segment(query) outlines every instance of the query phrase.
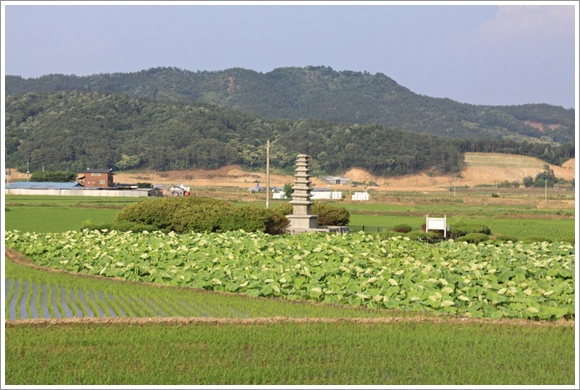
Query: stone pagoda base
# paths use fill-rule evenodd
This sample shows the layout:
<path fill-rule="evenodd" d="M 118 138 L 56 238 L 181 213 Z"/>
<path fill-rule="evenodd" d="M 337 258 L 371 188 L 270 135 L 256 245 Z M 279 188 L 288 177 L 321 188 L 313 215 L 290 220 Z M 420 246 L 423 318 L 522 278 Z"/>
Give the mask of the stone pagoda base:
<path fill-rule="evenodd" d="M 297 232 L 309 231 L 307 230 L 317 229 L 317 215 L 297 215 L 293 214 L 286 216 L 290 222 L 289 227 L 288 225 L 287 231 L 294 232 L 299 233 Z"/>

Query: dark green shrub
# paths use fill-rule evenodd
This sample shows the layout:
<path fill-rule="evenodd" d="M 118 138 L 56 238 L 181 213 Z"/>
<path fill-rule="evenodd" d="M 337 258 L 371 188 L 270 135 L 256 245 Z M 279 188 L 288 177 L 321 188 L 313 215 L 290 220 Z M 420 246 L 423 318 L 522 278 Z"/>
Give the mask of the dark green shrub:
<path fill-rule="evenodd" d="M 230 212 L 218 218 L 221 231 L 243 230 L 248 231 L 258 231 L 270 234 L 281 234 L 289 224 L 289 220 L 282 214 L 278 211 L 257 206 L 241 206 L 239 207 L 233 207 Z"/>
<path fill-rule="evenodd" d="M 289 222 L 286 217 L 278 211 L 268 209 L 257 206 L 242 206 L 236 207 L 225 201 L 209 198 L 187 197 L 173 197 L 149 200 L 132 204 L 123 209 L 115 218 L 114 225 L 127 222 L 139 225 L 154 226 L 153 230 L 172 231 L 179 233 L 188 232 L 219 232 L 236 230 L 259 231 L 271 234 L 281 234 Z"/>
<path fill-rule="evenodd" d="M 321 202 L 316 202 L 311 206 L 312 214 L 318 216 L 317 221 L 317 226 L 347 226 L 350 221 L 350 212 L 345 208 Z M 285 215 L 291 215 L 293 212 L 293 206 L 289 203 L 277 205 L 274 209 Z"/>
<path fill-rule="evenodd" d="M 534 179 L 532 177 L 528 176 L 527 176 L 523 178 L 523 183 L 526 188 L 533 186 L 534 183 Z"/>
<path fill-rule="evenodd" d="M 30 181 L 37 182 L 74 182 L 76 177 L 76 173 L 71 172 L 59 171 L 42 171 L 38 172 L 31 173 Z"/>
<path fill-rule="evenodd" d="M 269 216 L 265 224 L 265 228 L 264 232 L 270 234 L 279 234 L 283 233 L 288 226 L 290 221 L 287 219 L 285 215 L 275 210 L 265 209 L 266 214 Z"/>
<path fill-rule="evenodd" d="M 347 226 L 350 221 L 350 215 L 349 211 L 345 208 L 336 206 L 326 203 L 316 203 L 312 205 L 312 210 L 313 214 L 318 215 L 317 225 L 324 226 Z"/>
<path fill-rule="evenodd" d="M 279 204 L 272 208 L 272 209 L 277 211 L 284 215 L 291 215 L 293 212 L 293 206 L 289 203 L 281 203 L 283 204 Z"/>
<path fill-rule="evenodd" d="M 432 234 L 436 236 L 436 239 L 443 240 L 443 239 L 452 238 L 452 236 L 449 230 L 445 231 L 441 230 L 432 230 L 426 233 Z M 426 231 L 426 225 L 424 222 L 421 226 L 421 227 L 420 231 L 425 233 Z"/>
<path fill-rule="evenodd" d="M 484 225 L 474 224 L 456 224 L 450 226 L 449 230 L 449 234 L 450 238 L 456 239 L 457 238 L 472 233 L 479 233 L 487 235 L 491 235 L 491 230 L 488 226 Z"/>
<path fill-rule="evenodd" d="M 476 244 L 484 241 L 489 240 L 489 236 L 485 234 L 481 233 L 469 233 L 464 236 L 462 236 L 456 239 L 456 241 L 460 242 L 464 242 L 463 241 Z"/>
<path fill-rule="evenodd" d="M 185 199 L 178 206 L 168 217 L 169 225 L 169 229 L 178 233 L 187 232 L 216 232 L 225 231 L 222 227 L 222 223 L 221 219 L 232 213 L 233 206 L 227 202 L 209 198 L 198 198 L 182 197 L 176 199 Z"/>
<path fill-rule="evenodd" d="M 517 237 L 506 235 L 497 235 L 499 236 L 495 237 L 495 240 L 503 242 L 511 241 L 514 242 L 519 241 Z"/>
<path fill-rule="evenodd" d="M 433 241 L 437 241 L 441 239 L 440 235 L 436 232 L 432 232 L 412 231 L 406 234 L 412 240 L 418 240 L 430 242 Z"/>
<path fill-rule="evenodd" d="M 411 232 L 412 231 L 412 227 L 410 225 L 406 224 L 401 224 L 394 226 L 393 230 L 396 232 L 405 233 Z"/>
<path fill-rule="evenodd" d="M 286 198 L 287 199 L 292 199 L 292 195 L 294 191 L 293 186 L 294 185 L 290 183 L 286 183 L 285 185 L 284 183 L 283 191 Z"/>
<path fill-rule="evenodd" d="M 161 198 L 148 200 L 134 203 L 124 208 L 116 217 L 114 222 L 128 221 L 140 224 L 151 225 L 160 230 L 166 229 L 177 232 L 187 231 L 189 226 L 214 226 L 207 220 L 211 221 L 212 215 L 216 213 L 215 209 L 219 209 L 231 206 L 225 202 L 209 198 L 181 197 L 174 197 L 170 198 Z M 199 229 L 198 231 L 204 231 L 207 229 Z"/>

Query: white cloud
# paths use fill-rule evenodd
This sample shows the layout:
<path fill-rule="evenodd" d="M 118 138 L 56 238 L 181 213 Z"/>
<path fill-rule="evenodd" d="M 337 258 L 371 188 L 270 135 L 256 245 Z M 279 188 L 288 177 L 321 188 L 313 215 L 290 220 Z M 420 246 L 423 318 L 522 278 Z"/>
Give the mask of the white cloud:
<path fill-rule="evenodd" d="M 494 19 L 490 20 L 482 26 L 479 32 L 493 39 L 526 39 L 542 37 L 563 38 L 569 38 L 573 39 L 575 35 L 575 15 L 576 11 L 574 5 L 500 5 Z"/>

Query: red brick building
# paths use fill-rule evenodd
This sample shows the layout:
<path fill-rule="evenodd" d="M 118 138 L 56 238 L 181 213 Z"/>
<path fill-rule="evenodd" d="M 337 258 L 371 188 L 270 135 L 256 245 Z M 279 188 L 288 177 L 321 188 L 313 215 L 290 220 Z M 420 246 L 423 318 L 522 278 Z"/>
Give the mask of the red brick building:
<path fill-rule="evenodd" d="M 85 187 L 94 187 L 109 188 L 114 187 L 113 175 L 112 169 L 87 169 L 87 170 L 78 174 L 77 178 L 77 182 L 79 182 Z"/>

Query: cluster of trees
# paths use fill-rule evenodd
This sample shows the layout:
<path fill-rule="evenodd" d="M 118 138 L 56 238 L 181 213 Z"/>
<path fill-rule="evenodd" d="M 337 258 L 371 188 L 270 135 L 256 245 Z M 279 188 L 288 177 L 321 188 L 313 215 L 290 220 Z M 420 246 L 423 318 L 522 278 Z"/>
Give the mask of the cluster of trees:
<path fill-rule="evenodd" d="M 35 182 L 73 182 L 76 178 L 76 174 L 72 172 L 56 171 L 38 171 L 32 173 L 30 177 L 30 181 Z"/>
<path fill-rule="evenodd" d="M 544 171 L 537 174 L 535 178 L 529 176 L 523 177 L 523 184 L 526 188 L 534 186 L 537 187 L 553 187 L 557 183 L 565 183 L 565 180 L 557 178 L 553 170 L 549 165 L 544 165 Z M 575 185 L 575 181 L 573 178 L 570 184 L 573 188 Z"/>
<path fill-rule="evenodd" d="M 345 123 L 376 124 L 449 138 L 505 138 L 532 139 L 559 143 L 574 142 L 575 110 L 543 104 L 531 104 L 515 106 L 484 106 L 465 104 L 451 100 L 418 95 L 381 73 L 371 74 L 367 72 L 337 71 L 324 66 L 278 68 L 266 73 L 239 68 L 211 72 L 203 71 L 193 72 L 171 67 L 156 68 L 130 73 L 101 74 L 81 77 L 50 74 L 39 78 L 25 79 L 18 76 L 6 76 L 5 87 L 7 96 L 21 96 L 31 92 L 52 93 L 62 91 L 95 92 L 112 92 L 143 99 L 170 102 L 195 102 L 215 105 L 240 111 L 267 119 L 283 119 L 294 120 L 317 119 L 330 122 Z"/>

